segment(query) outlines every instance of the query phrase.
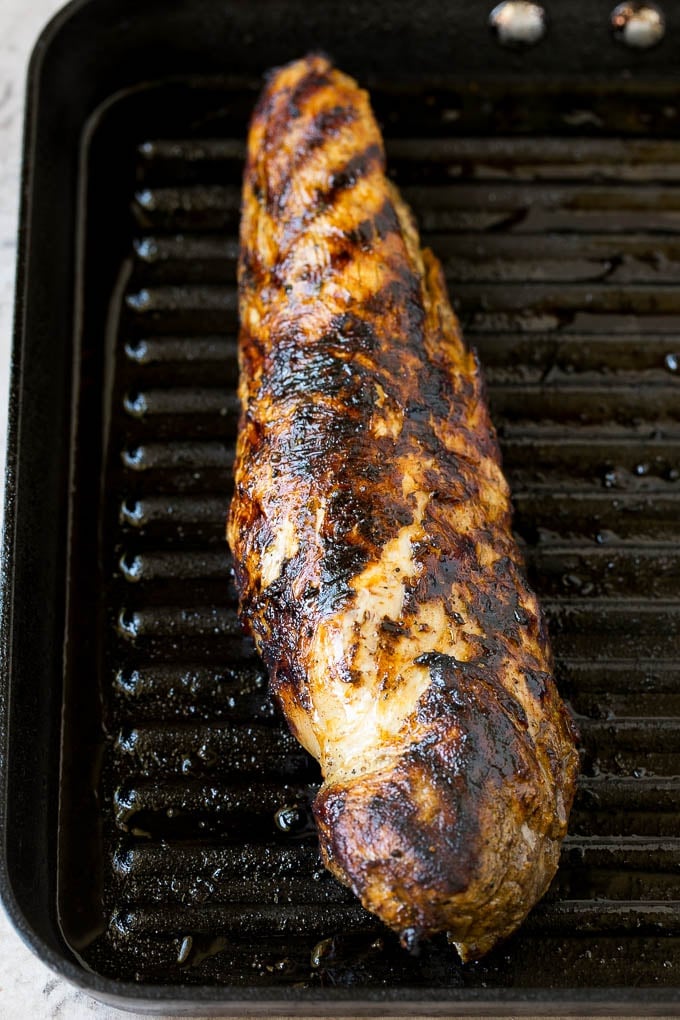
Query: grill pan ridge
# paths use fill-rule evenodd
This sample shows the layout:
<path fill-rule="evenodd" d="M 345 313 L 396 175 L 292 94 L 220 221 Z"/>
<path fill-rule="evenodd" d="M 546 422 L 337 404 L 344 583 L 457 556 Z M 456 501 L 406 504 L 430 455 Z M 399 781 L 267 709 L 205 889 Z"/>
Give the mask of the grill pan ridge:
<path fill-rule="evenodd" d="M 216 14 L 206 3 L 173 23 L 176 74 L 130 61 L 124 87 L 114 88 L 104 72 L 78 125 L 80 198 L 60 232 L 77 230 L 75 309 L 68 309 L 57 373 L 35 367 L 48 342 L 22 305 L 38 287 L 26 215 L 16 328 L 24 359 L 16 370 L 11 448 L 34 486 L 45 456 L 56 461 L 48 492 L 64 494 L 48 534 L 35 541 L 50 565 L 53 672 L 63 668 L 63 681 L 36 680 L 44 704 L 30 700 L 17 628 L 36 608 L 26 584 L 41 572 L 26 529 L 40 520 L 18 478 L 10 477 L 5 627 L 5 711 L 4 898 L 20 930 L 53 966 L 107 1001 L 149 1009 L 295 1009 L 312 1013 L 450 1011 L 664 1009 L 676 1001 L 680 958 L 680 296 L 680 115 L 671 79 L 624 76 L 613 82 L 568 76 L 531 80 L 529 57 L 501 53 L 481 25 L 478 38 L 495 62 L 486 78 L 397 72 L 367 58 L 345 66 L 367 84 L 385 134 L 389 167 L 445 271 L 467 340 L 479 350 L 531 579 L 548 614 L 559 684 L 580 728 L 584 770 L 560 867 L 550 892 L 512 939 L 477 964 L 461 966 L 442 937 L 410 956 L 321 866 L 309 810 L 319 778 L 317 766 L 290 736 L 269 698 L 264 669 L 239 627 L 224 532 L 237 413 L 235 265 L 246 124 L 260 84 L 257 61 L 215 75 L 182 53 L 179 30 Z M 62 24 L 35 54 L 32 81 L 69 52 Z M 107 3 L 73 4 L 67 27 L 87 15 L 98 29 L 125 22 Z M 29 906 L 31 852 L 18 862 L 27 839 L 45 859 Z M 16 800 L 32 781 L 41 792 L 21 829 Z M 34 84 L 27 139 L 38 137 L 44 92 Z M 32 419 L 27 394 L 33 380 L 35 397 L 52 391 L 50 408 Z M 340 63 L 345 42 L 322 25 L 317 33 Z M 26 748 L 30 725 L 41 740 L 31 778 Z M 114 49 L 144 35 L 131 17 Z M 273 27 L 289 5 L 262 5 Z M 290 39 L 271 62 L 301 53 Z M 28 165 L 27 194 L 40 174 Z"/>

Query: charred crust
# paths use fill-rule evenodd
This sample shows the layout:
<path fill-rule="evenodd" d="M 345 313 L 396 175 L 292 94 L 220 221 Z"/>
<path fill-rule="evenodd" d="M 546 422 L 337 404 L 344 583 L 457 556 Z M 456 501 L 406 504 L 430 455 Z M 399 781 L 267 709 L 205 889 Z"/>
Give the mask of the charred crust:
<path fill-rule="evenodd" d="M 373 219 L 372 224 L 376 235 L 380 240 L 384 240 L 391 234 L 401 232 L 401 225 L 393 202 L 390 198 L 386 198 L 380 209 Z"/>
<path fill-rule="evenodd" d="M 466 780 L 461 774 L 442 775 L 440 763 L 433 748 L 424 745 L 415 747 L 388 776 L 370 777 L 348 788 L 323 788 L 313 807 L 321 835 L 322 851 L 336 873 L 363 900 L 377 878 L 387 886 L 409 888 L 413 894 L 412 913 L 402 919 L 402 927 L 413 925 L 422 931 L 430 931 L 436 924 L 429 901 L 431 897 L 445 898 L 464 892 L 474 877 L 479 819 L 466 797 Z"/>
<path fill-rule="evenodd" d="M 403 624 L 385 617 L 380 623 L 380 630 L 389 634 L 401 636 L 410 634 L 410 629 Z"/>
<path fill-rule="evenodd" d="M 344 350 L 369 353 L 375 351 L 379 341 L 375 326 L 369 319 L 353 313 L 343 313 L 332 320 L 329 329 L 322 338 L 322 344 L 335 344 L 340 350 Z"/>
<path fill-rule="evenodd" d="M 526 791 L 525 811 L 532 811 L 531 782 L 537 765 L 529 751 L 523 731 L 525 719 L 521 708 L 487 677 L 480 676 L 483 665 L 463 662 L 434 651 L 416 659 L 431 670 L 432 684 L 419 703 L 418 719 L 430 727 L 425 737 L 411 744 L 398 761 L 385 772 L 360 779 L 346 786 L 322 788 L 314 807 L 322 837 L 322 847 L 334 870 L 365 902 L 376 883 L 395 888 L 405 885 L 411 890 L 411 913 L 398 919 L 402 926 L 412 925 L 424 934 L 439 929 L 441 901 L 464 892 L 478 876 L 485 805 L 521 785 Z"/>
<path fill-rule="evenodd" d="M 387 198 L 374 217 L 362 220 L 355 226 L 345 231 L 345 236 L 349 244 L 363 252 L 369 252 L 375 248 L 379 242 L 383 242 L 392 234 L 400 234 L 400 224 L 393 203 Z"/>
<path fill-rule="evenodd" d="M 522 736 L 527 729 L 528 723 L 526 712 L 518 699 L 510 695 L 498 678 L 495 661 L 481 657 L 467 662 L 443 653 L 431 652 L 416 658 L 416 663 L 429 666 L 432 684 L 418 709 L 419 717 L 431 721 L 433 706 L 436 718 L 440 711 L 445 716 L 452 714 L 458 720 L 469 714 L 471 705 L 484 710 L 498 722 L 500 710 Z M 515 731 L 515 741 L 519 737 Z"/>
<path fill-rule="evenodd" d="M 315 611 L 321 619 L 333 615 L 355 596 L 350 586 L 350 582 L 364 567 L 368 559 L 367 550 L 347 542 L 339 541 L 327 544 L 321 570 L 321 582 L 319 598 L 315 607 Z"/>
<path fill-rule="evenodd" d="M 542 705 L 548 696 L 550 689 L 553 685 L 553 681 L 551 675 L 545 671 L 527 669 L 524 674 L 527 688 L 532 698 Z"/>

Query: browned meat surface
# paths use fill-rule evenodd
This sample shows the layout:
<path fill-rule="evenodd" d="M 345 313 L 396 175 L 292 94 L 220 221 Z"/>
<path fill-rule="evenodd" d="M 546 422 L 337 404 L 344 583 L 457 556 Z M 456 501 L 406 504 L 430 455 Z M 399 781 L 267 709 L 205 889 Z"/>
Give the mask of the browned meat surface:
<path fill-rule="evenodd" d="M 365 92 L 321 57 L 312 56 L 281 69 L 270 79 L 252 119 L 244 184 L 240 272 L 240 347 L 242 412 L 229 531 L 243 616 L 269 669 L 271 685 L 294 734 L 320 762 L 325 780 L 314 806 L 327 867 L 406 942 L 446 929 L 464 960 L 479 956 L 516 928 L 553 879 L 573 797 L 578 764 L 573 731 L 554 684 L 547 633 L 512 533 L 509 494 L 474 352 L 465 348 L 436 257 L 421 248 L 413 217 L 386 176 L 382 140 Z"/>

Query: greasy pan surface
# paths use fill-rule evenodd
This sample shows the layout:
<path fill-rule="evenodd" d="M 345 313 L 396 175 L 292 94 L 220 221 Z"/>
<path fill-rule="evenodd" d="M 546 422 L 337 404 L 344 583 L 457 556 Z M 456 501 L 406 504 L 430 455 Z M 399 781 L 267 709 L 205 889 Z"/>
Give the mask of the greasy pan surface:
<path fill-rule="evenodd" d="M 78 350 L 26 317 L 19 427 L 20 467 L 37 492 L 73 491 L 67 530 L 65 502 L 27 499 L 16 479 L 14 576 L 24 595 L 13 604 L 11 714 L 23 744 L 9 744 L 7 776 L 5 893 L 20 927 L 55 965 L 111 998 L 135 993 L 142 999 L 299 1001 L 492 1002 L 620 1002 L 639 985 L 648 1003 L 673 997 L 680 958 L 678 648 L 680 412 L 678 127 L 672 88 L 636 84 L 591 90 L 563 82 L 537 90 L 511 82 L 403 82 L 383 71 L 368 80 L 396 180 L 417 215 L 424 238 L 441 260 L 467 339 L 479 349 L 531 578 L 548 616 L 560 688 L 576 713 L 583 744 L 583 773 L 558 876 L 545 900 L 512 939 L 477 964 L 462 966 L 441 937 L 412 957 L 320 865 L 308 809 L 319 779 L 316 766 L 291 738 L 269 701 L 263 669 L 238 626 L 223 537 L 225 495 L 230 489 L 236 413 L 235 258 L 245 128 L 259 85 L 258 77 L 190 78 L 121 95 L 96 119 L 83 175 Z M 16 643 L 17 626 L 43 614 L 33 650 Z M 61 771 L 53 724 L 64 702 Z M 43 845 L 44 868 L 30 871 L 32 845 Z M 36 409 L 27 412 L 25 395 L 32 384 Z M 25 820 L 13 799 L 22 784 Z M 58 677 L 65 631 L 64 688 Z"/>
<path fill-rule="evenodd" d="M 674 916 L 675 877 L 654 863 L 676 830 L 670 777 L 678 766 L 672 680 L 678 561 L 673 545 L 677 500 L 673 469 L 678 411 L 675 378 L 665 363 L 671 319 L 649 303 L 678 303 L 635 236 L 619 233 L 621 216 L 644 216 L 649 229 L 668 215 L 661 186 L 559 179 L 573 171 L 572 146 L 511 138 L 503 145 L 466 134 L 458 145 L 443 135 L 441 110 L 421 98 L 428 119 L 419 132 L 387 93 L 375 100 L 392 132 L 396 176 L 443 259 L 467 329 L 487 366 L 491 407 L 498 424 L 532 576 L 549 615 L 561 684 L 579 716 L 586 759 L 564 863 L 552 892 L 518 936 L 482 963 L 461 969 L 444 940 L 436 940 L 413 959 L 321 867 L 308 811 L 318 772 L 271 709 L 260 665 L 238 627 L 223 540 L 224 494 L 229 488 L 236 410 L 234 264 L 243 142 L 238 126 L 251 98 L 232 89 L 221 95 L 204 87 L 190 97 L 178 140 L 143 136 L 128 144 L 136 167 L 125 194 L 133 209 L 128 251 L 113 298 L 104 389 L 110 400 L 103 499 L 99 670 L 106 714 L 102 792 L 105 930 L 84 952 L 87 958 L 113 976 L 275 984 L 531 983 L 540 942 L 551 983 L 605 983 L 621 966 L 665 978 L 671 946 L 655 930 Z M 643 339 L 621 312 L 643 294 L 657 339 Z M 577 144 L 605 178 L 613 142 L 582 138 Z M 86 820 L 74 814 L 65 827 L 68 857 L 78 869 Z M 559 220 L 574 231 L 566 237 L 543 236 Z M 659 790 L 667 791 L 669 813 L 664 812 Z M 621 255 L 634 241 L 638 257 Z M 653 938 L 639 933 L 640 916 Z M 61 889 L 65 906 L 73 885 Z"/>

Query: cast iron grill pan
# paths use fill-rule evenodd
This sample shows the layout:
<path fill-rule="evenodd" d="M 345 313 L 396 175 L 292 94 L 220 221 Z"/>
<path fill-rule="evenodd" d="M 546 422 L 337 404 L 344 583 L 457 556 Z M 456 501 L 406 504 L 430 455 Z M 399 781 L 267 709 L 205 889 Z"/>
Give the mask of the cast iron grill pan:
<path fill-rule="evenodd" d="M 680 564 L 680 140 L 670 92 L 553 87 L 530 95 L 520 86 L 404 90 L 378 80 L 371 94 L 386 135 L 389 167 L 443 266 L 469 342 L 480 352 L 531 577 L 548 616 L 561 690 L 572 706 L 582 736 L 583 772 L 558 875 L 550 891 L 517 934 L 483 961 L 463 967 L 441 936 L 411 955 L 321 867 L 308 808 L 320 779 L 316 765 L 291 737 L 268 697 L 265 671 L 239 626 L 224 536 L 237 416 L 235 263 L 245 132 L 257 84 L 192 78 L 127 94 L 100 120 L 89 152 L 84 286 L 88 286 L 79 394 L 61 819 L 59 911 L 65 938 L 87 966 L 108 977 L 147 983 L 309 988 L 369 988 L 495 989 L 677 985 L 680 960 L 680 759 L 679 592 Z M 102 246 L 115 255 L 117 271 L 109 286 L 97 272 Z"/>

